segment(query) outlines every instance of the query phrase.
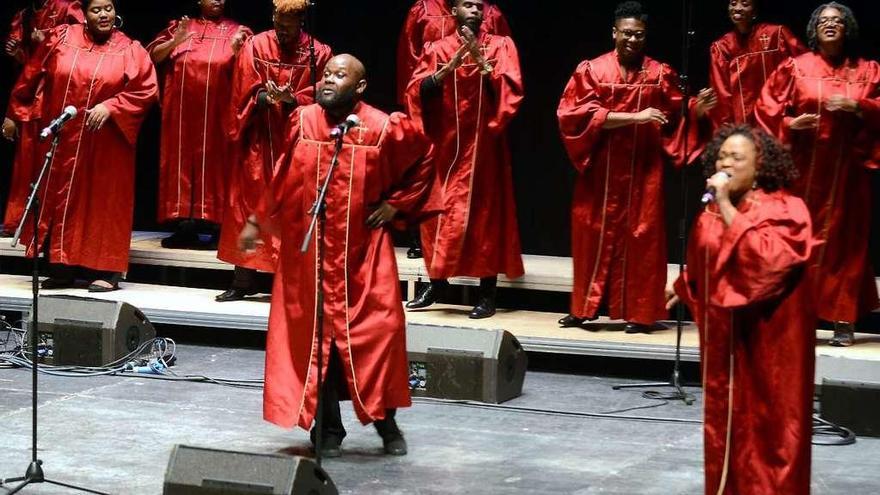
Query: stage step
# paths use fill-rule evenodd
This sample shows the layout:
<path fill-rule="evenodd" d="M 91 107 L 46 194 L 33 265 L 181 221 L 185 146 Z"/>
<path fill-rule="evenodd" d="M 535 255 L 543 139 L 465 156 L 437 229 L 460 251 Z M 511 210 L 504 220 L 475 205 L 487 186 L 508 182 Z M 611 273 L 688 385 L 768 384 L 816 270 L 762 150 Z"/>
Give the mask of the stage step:
<path fill-rule="evenodd" d="M 407 321 L 414 324 L 481 329 L 504 329 L 515 335 L 527 351 L 573 355 L 664 360 L 674 359 L 675 322 L 665 322 L 650 334 L 626 334 L 623 330 L 624 323 L 602 318 L 583 329 L 561 329 L 556 322 L 563 314 L 501 309 L 496 316 L 481 321 L 466 318 L 470 308 L 461 306 L 436 305 L 425 309 L 407 312 Z M 213 298 L 218 292 L 213 290 L 131 283 L 122 283 L 123 290 L 110 293 L 92 294 L 83 289 L 46 290 L 43 294 L 66 295 L 124 301 L 140 309 L 154 323 L 202 327 L 266 331 L 269 311 L 268 296 L 230 303 L 216 303 Z M 817 335 L 820 340 L 817 350 L 817 378 L 880 380 L 880 335 L 857 334 L 858 345 L 850 348 L 836 348 L 826 345 L 833 332 L 818 330 Z M 30 277 L 0 274 L 0 311 L 29 313 L 31 304 Z M 699 360 L 697 328 L 689 322 L 683 330 L 682 355 L 683 361 L 695 362 Z"/>

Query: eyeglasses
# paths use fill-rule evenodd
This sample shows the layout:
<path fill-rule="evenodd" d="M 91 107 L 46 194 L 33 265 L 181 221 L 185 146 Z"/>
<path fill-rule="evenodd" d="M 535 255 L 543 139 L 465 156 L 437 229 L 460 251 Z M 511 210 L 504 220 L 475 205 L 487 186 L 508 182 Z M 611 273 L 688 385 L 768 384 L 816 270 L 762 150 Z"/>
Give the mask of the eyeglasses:
<path fill-rule="evenodd" d="M 827 26 L 832 24 L 837 25 L 846 25 L 845 19 L 841 17 L 835 16 L 829 17 L 819 17 L 817 25 L 820 26 Z"/>
<path fill-rule="evenodd" d="M 640 31 L 623 30 L 617 32 L 622 34 L 624 38 L 633 38 L 639 41 L 643 40 L 647 37 L 645 31 Z"/>

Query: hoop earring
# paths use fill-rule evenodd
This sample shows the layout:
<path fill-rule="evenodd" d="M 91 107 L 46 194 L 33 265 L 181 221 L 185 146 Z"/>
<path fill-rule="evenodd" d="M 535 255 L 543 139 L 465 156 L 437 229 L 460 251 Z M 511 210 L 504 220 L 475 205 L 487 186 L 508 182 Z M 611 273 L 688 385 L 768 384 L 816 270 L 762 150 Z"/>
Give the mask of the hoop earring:
<path fill-rule="evenodd" d="M 124 24 L 124 20 L 122 16 L 121 15 L 117 15 L 114 22 L 114 26 L 117 30 L 118 29 L 122 28 Z"/>

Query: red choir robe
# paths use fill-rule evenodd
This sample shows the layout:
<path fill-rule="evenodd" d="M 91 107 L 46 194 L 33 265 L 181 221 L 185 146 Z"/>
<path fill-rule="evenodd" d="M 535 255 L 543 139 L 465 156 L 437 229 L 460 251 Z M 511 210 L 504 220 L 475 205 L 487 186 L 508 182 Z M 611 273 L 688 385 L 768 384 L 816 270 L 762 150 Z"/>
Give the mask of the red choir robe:
<path fill-rule="evenodd" d="M 269 80 L 280 86 L 289 85 L 294 89 L 297 105 L 309 105 L 315 100 L 309 58 L 309 35 L 302 31 L 296 48 L 290 52 L 282 51 L 273 29 L 250 38 L 240 50 L 235 69 L 231 104 L 235 115 L 229 136 L 235 143 L 235 157 L 228 181 L 227 201 L 218 249 L 218 258 L 234 265 L 274 273 L 277 260 L 277 241 L 267 237 L 255 252 L 243 253 L 237 249 L 237 236 L 244 226 L 249 214 L 255 210 L 271 179 L 274 165 L 284 149 L 285 127 L 295 105 L 279 103 L 262 108 L 257 103 L 258 92 L 264 89 Z M 315 48 L 319 74 L 332 56 L 330 48 L 315 39 Z"/>
<path fill-rule="evenodd" d="M 753 112 L 754 106 L 767 79 L 780 64 L 789 57 L 799 55 L 807 51 L 807 47 L 785 26 L 765 23 L 758 23 L 748 35 L 742 35 L 737 31 L 729 32 L 711 45 L 710 52 L 710 81 L 718 96 L 718 106 L 709 113 L 716 127 L 729 123 L 755 123 Z"/>
<path fill-rule="evenodd" d="M 880 144 L 880 64 L 862 59 L 850 60 L 838 68 L 830 64 L 820 55 L 812 52 L 784 62 L 767 82 L 755 111 L 757 120 L 763 128 L 789 146 L 801 176 L 793 192 L 804 199 L 812 214 L 817 238 L 826 241 L 815 260 L 818 266 L 819 317 L 827 321 L 855 322 L 858 318 L 878 307 L 878 295 L 869 255 L 869 236 L 871 195 L 869 169 L 880 168 Z M 837 93 L 859 100 L 862 118 L 844 111 L 830 112 L 823 107 L 826 100 Z M 820 116 L 818 129 L 792 130 L 787 126 L 792 118 L 805 113 L 816 113 Z"/>
<path fill-rule="evenodd" d="M 192 19 L 189 25 L 190 38 L 174 49 L 162 66 L 162 120 L 159 185 L 158 220 L 162 222 L 182 218 L 191 218 L 220 223 L 225 205 L 227 176 L 234 165 L 232 147 L 228 135 L 234 124 L 235 115 L 228 111 L 231 100 L 235 62 L 232 39 L 241 27 L 237 22 L 227 19 L 218 20 Z M 173 38 L 180 21 L 174 20 L 147 48 L 148 50 Z"/>
<path fill-rule="evenodd" d="M 57 151 L 41 191 L 41 209 L 38 238 L 41 245 L 49 237 L 49 259 L 53 262 L 121 273 L 127 269 L 133 217 L 135 149 L 140 126 L 148 110 L 158 99 L 158 87 L 155 69 L 145 49 L 116 29 L 104 44 L 95 44 L 84 24 L 59 26 L 51 31 L 46 41 L 29 60 L 13 90 L 7 115 L 17 121 L 35 122 L 44 127 L 67 106 L 77 107 L 78 115 L 63 128 Z M 101 130 L 96 132 L 85 129 L 85 111 L 100 103 L 110 111 L 110 116 Z M 38 154 L 45 154 L 49 141 L 39 144 Z M 31 233 L 26 233 L 24 239 L 31 240 Z"/>
<path fill-rule="evenodd" d="M 407 94 L 407 108 L 410 114 L 425 130 L 435 147 L 432 162 L 435 175 L 433 189 L 442 202 L 443 213 L 421 224 L 422 245 L 427 269 L 431 278 L 443 279 L 455 276 L 490 277 L 503 272 L 510 279 L 524 275 L 520 246 L 510 158 L 506 135 L 507 126 L 518 111 L 524 93 L 517 51 L 511 38 L 481 32 L 478 42 L 486 60 L 494 66 L 492 74 L 483 76 L 468 53 L 463 64 L 442 83 L 442 91 L 423 102 L 420 94 L 421 83 L 452 58 L 462 42 L 455 34 L 428 45 L 410 83 Z"/>
<path fill-rule="evenodd" d="M 407 88 L 427 43 L 435 42 L 456 32 L 456 21 L 451 11 L 449 0 L 417 0 L 409 10 L 404 26 L 399 39 L 397 55 L 397 88 L 398 102 L 402 105 L 406 105 L 405 98 Z M 507 22 L 499 8 L 490 2 L 486 2 L 484 8 L 484 19 L 481 29 L 486 32 L 503 36 L 511 36 L 511 32 Z"/>
<path fill-rule="evenodd" d="M 423 209 L 433 173 L 423 160 L 430 150 L 430 142 L 403 113 L 388 114 L 360 102 L 353 111 L 363 122 L 347 134 L 327 195 L 323 286 L 325 306 L 323 340 L 325 377 L 331 349 L 335 345 L 356 415 L 364 424 L 385 418 L 386 409 L 410 406 L 404 317 L 394 248 L 389 226 L 371 230 L 365 223 L 377 203 L 385 200 L 404 214 Z M 324 182 L 335 146 L 329 135 L 336 123 L 318 104 L 297 109 L 287 133 L 286 150 L 278 162 L 269 200 L 264 200 L 257 214 L 261 225 L 268 226 L 280 237 L 280 259 L 273 289 L 267 344 L 264 398 L 264 419 L 280 426 L 310 428 L 316 412 L 317 340 L 316 328 L 317 235 L 305 255 L 299 251 L 311 219 L 308 212 Z"/>
<path fill-rule="evenodd" d="M 20 222 L 30 190 L 30 186 L 42 163 L 40 158 L 36 153 L 38 130 L 36 122 L 21 122 L 19 129 L 19 136 L 16 142 L 15 157 L 9 188 L 9 193 L 2 228 L 8 231 L 14 231 Z M 24 11 L 19 11 L 13 20 L 7 39 L 18 41 L 23 48 L 16 57 L 17 62 L 24 63 L 33 52 L 34 46 L 29 42 L 30 32 L 24 32 L 30 29 L 37 29 L 46 34 L 53 28 L 61 25 L 82 23 L 84 19 L 79 1 L 61 0 L 49 0 L 43 7 L 34 12 L 29 27 L 24 26 Z"/>
<path fill-rule="evenodd" d="M 705 494 L 809 494 L 810 485 L 812 424 L 812 402 L 814 386 L 816 307 L 807 274 L 809 259 L 814 252 L 810 214 L 802 200 L 784 191 L 766 193 L 757 189 L 741 200 L 733 225 L 726 227 L 715 204 L 707 208 L 698 219 L 692 231 L 688 249 L 686 273 L 675 282 L 676 292 L 691 309 L 699 327 L 704 405 Z"/>
<path fill-rule="evenodd" d="M 557 111 L 562 139 L 572 163 L 577 171 L 572 210 L 572 246 L 574 281 L 571 303 L 571 314 L 580 318 L 595 317 L 601 303 L 606 299 L 611 317 L 648 325 L 666 317 L 664 297 L 667 269 L 664 198 L 663 194 L 664 160 L 669 158 L 677 165 L 686 162 L 684 153 L 687 148 L 690 161 L 698 156 L 701 134 L 709 134 L 709 128 L 693 116 L 688 135 L 684 136 L 684 121 L 680 118 L 683 96 L 679 90 L 677 74 L 666 65 L 645 56 L 641 71 L 628 73 L 628 80 L 624 80 L 615 51 L 594 59 L 582 62 L 575 71 L 564 92 Z M 663 111 L 671 121 L 665 128 L 650 124 L 602 129 L 609 112 L 638 112 L 650 107 Z"/>

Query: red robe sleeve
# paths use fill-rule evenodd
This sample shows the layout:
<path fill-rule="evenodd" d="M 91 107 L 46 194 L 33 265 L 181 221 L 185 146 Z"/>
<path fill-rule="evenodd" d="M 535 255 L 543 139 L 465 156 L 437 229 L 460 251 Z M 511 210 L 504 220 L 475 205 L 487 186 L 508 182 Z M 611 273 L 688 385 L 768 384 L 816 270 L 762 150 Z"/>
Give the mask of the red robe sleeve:
<path fill-rule="evenodd" d="M 565 89 L 557 110 L 557 115 L 563 144 L 574 167 L 581 173 L 592 165 L 591 159 L 594 149 L 601 137 L 610 109 L 603 107 L 599 97 L 599 85 L 593 76 L 590 61 L 584 61 L 578 67 L 570 79 Z"/>
<path fill-rule="evenodd" d="M 716 42 L 711 45 L 710 52 L 710 85 L 716 91 L 718 98 L 718 106 L 709 113 L 715 126 L 718 127 L 726 123 L 733 122 L 734 118 L 731 105 L 734 100 L 733 90 L 730 86 L 730 57 L 728 52 L 724 48 L 721 42 Z"/>
<path fill-rule="evenodd" d="M 780 26 L 780 36 L 784 44 L 785 49 L 790 57 L 796 57 L 809 51 L 809 48 L 786 26 Z"/>
<path fill-rule="evenodd" d="M 664 100 L 662 111 L 669 116 L 669 124 L 663 128 L 663 143 L 664 149 L 675 166 L 682 166 L 690 164 L 696 161 L 711 138 L 712 128 L 709 117 L 699 118 L 696 111 L 696 98 L 689 98 L 687 109 L 689 122 L 685 122 L 681 117 L 682 112 L 683 96 L 680 89 L 680 81 L 678 75 L 668 66 L 664 65 L 660 83 Z"/>
<path fill-rule="evenodd" d="M 128 142 L 133 145 L 136 143 L 140 128 L 148 110 L 154 104 L 158 102 L 158 84 L 155 68 L 146 50 L 137 42 L 133 42 L 125 54 L 126 59 L 125 74 L 125 89 L 120 93 L 101 103 L 110 110 L 110 117 L 123 134 Z"/>
<path fill-rule="evenodd" d="M 409 11 L 399 38 L 397 50 L 397 92 L 399 104 L 405 104 L 405 96 L 410 79 L 419 61 L 420 55 L 424 49 L 423 30 L 420 21 L 424 15 L 423 2 L 417 2 Z"/>
<path fill-rule="evenodd" d="M 292 157 L 299 141 L 301 131 L 302 107 L 294 110 L 288 122 L 285 134 L 285 149 L 276 161 L 270 185 L 260 199 L 254 214 L 263 233 L 275 236 L 279 235 L 284 218 L 300 218 L 307 214 L 302 209 L 299 191 L 302 185 L 300 175 L 295 173 Z M 291 226 L 295 227 L 299 223 L 295 222 Z"/>
<path fill-rule="evenodd" d="M 775 70 L 767 81 L 755 106 L 755 115 L 758 125 L 771 135 L 785 143 L 789 143 L 789 123 L 793 117 L 789 113 L 789 106 L 795 86 L 795 72 L 796 68 L 794 59 L 789 58 Z"/>
<path fill-rule="evenodd" d="M 13 87 L 8 104 L 7 117 L 17 122 L 36 121 L 42 118 L 41 97 L 42 85 L 47 69 L 47 60 L 55 50 L 59 42 L 66 34 L 68 26 L 62 25 L 50 31 L 47 35 L 44 43 L 38 45 L 35 52 L 27 61 L 16 83 Z"/>
<path fill-rule="evenodd" d="M 432 195 L 434 191 L 431 187 L 434 175 L 429 158 L 432 148 L 431 143 L 410 118 L 401 113 L 393 113 L 389 118 L 389 122 L 381 143 L 380 163 L 381 179 L 385 193 L 385 201 L 411 220 L 424 217 L 440 211 L 439 198 Z"/>
<path fill-rule="evenodd" d="M 493 4 L 489 8 L 485 19 L 486 25 L 486 31 L 501 36 L 512 37 L 512 33 L 508 23 L 500 8 Z"/>
<path fill-rule="evenodd" d="M 249 38 L 238 53 L 234 75 L 231 106 L 235 116 L 235 120 L 230 130 L 230 138 L 236 141 L 240 140 L 248 126 L 251 119 L 251 115 L 255 110 L 257 106 L 256 96 L 259 90 L 263 88 L 262 80 L 255 66 L 254 43 L 254 38 Z"/>
<path fill-rule="evenodd" d="M 774 299 L 784 292 L 789 286 L 790 277 L 799 269 L 804 267 L 810 258 L 814 243 L 809 211 L 802 200 L 790 196 L 783 202 L 758 206 L 765 209 L 758 220 L 752 221 L 744 213 L 737 214 L 730 226 L 725 229 L 721 239 L 721 247 L 712 270 L 718 282 L 716 289 L 711 296 L 711 303 L 726 308 L 738 308 Z"/>
<path fill-rule="evenodd" d="M 430 121 L 425 119 L 425 116 L 442 110 L 442 98 L 435 98 L 430 101 L 422 101 L 421 94 L 421 84 L 424 79 L 433 75 L 438 65 L 438 53 L 434 43 L 428 43 L 414 70 L 407 87 L 405 104 L 407 112 L 419 128 L 431 137 L 432 133 Z"/>
<path fill-rule="evenodd" d="M 517 51 L 512 39 L 508 37 L 502 37 L 503 42 L 497 54 L 497 59 L 494 69 L 489 76 L 489 83 L 495 97 L 496 107 L 493 115 L 489 120 L 487 126 L 490 133 L 497 135 L 505 131 L 510 122 L 516 114 L 522 101 L 524 94 L 520 65 Z"/>
<path fill-rule="evenodd" d="M 872 136 L 873 147 L 869 159 L 865 161 L 865 166 L 870 169 L 880 169 L 880 64 L 874 61 L 867 62 L 868 68 L 868 76 L 872 84 L 873 88 L 870 94 L 866 97 L 859 99 L 859 106 L 866 129 Z"/>

